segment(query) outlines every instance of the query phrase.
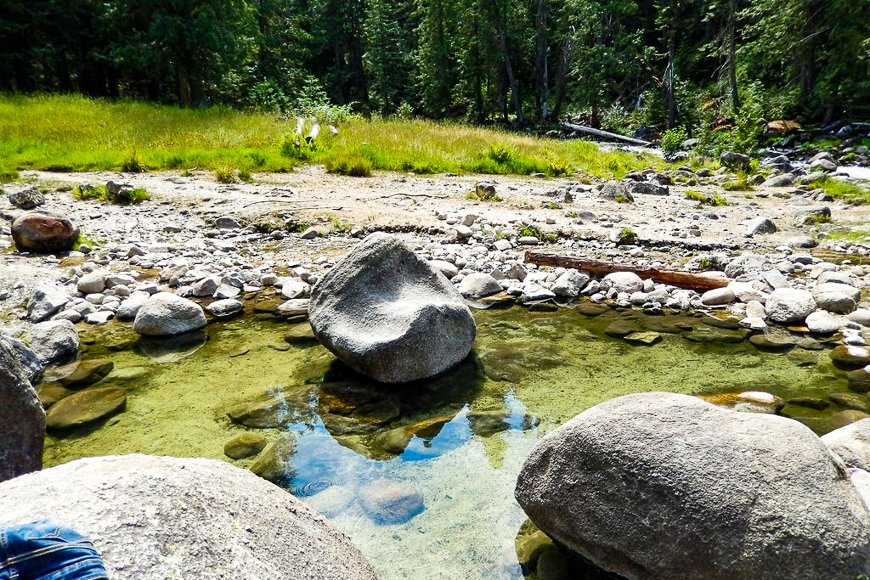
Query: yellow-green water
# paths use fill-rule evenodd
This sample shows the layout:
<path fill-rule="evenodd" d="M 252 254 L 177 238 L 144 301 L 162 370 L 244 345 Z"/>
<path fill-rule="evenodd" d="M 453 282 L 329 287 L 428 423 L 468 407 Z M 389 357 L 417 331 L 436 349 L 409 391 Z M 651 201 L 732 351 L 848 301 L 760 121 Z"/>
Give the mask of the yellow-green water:
<path fill-rule="evenodd" d="M 247 469 L 255 459 L 232 460 L 222 454 L 225 442 L 249 428 L 231 423 L 226 412 L 239 404 L 277 398 L 286 403 L 286 418 L 281 427 L 257 430 L 271 440 L 288 433 L 296 440 L 288 488 L 304 496 L 329 485 L 342 485 L 353 491 L 370 481 L 384 477 L 410 483 L 423 494 L 426 509 L 405 524 L 377 525 L 367 517 L 357 501 L 330 519 L 359 545 L 384 580 L 407 578 L 482 579 L 521 578 L 514 541 L 525 516 L 513 499 L 513 488 L 520 466 L 539 436 L 601 401 L 629 393 L 660 390 L 700 395 L 763 389 L 782 397 L 819 396 L 847 389 L 843 373 L 833 368 L 825 350 L 807 350 L 799 367 L 793 355 L 760 352 L 746 340 L 737 344 L 691 342 L 685 338 L 689 328 L 702 335 L 742 336 L 743 331 L 713 328 L 697 317 L 667 317 L 610 311 L 592 318 L 569 309 L 548 313 L 516 308 L 475 312 L 479 332 L 472 355 L 460 368 L 432 382 L 398 388 L 375 385 L 334 362 L 334 356 L 305 337 L 307 326 L 254 317 L 208 326 L 208 341 L 182 358 L 173 355 L 156 362 L 154 348 L 142 345 L 117 352 L 105 349 L 107 344 L 119 349 L 134 336 L 120 324 L 97 330 L 84 358 L 110 358 L 116 365 L 112 374 L 92 388 L 118 384 L 128 390 L 127 410 L 96 426 L 47 440 L 46 466 L 94 455 L 141 453 L 222 459 Z M 606 328 L 619 321 L 662 332 L 662 341 L 652 346 L 634 346 L 603 334 Z M 390 452 L 379 438 L 385 431 L 439 417 L 436 427 L 419 432 L 400 455 Z M 820 417 L 840 409 L 833 405 L 825 413 L 808 411 L 806 415 Z M 494 423 L 475 422 L 481 417 L 503 417 Z"/>

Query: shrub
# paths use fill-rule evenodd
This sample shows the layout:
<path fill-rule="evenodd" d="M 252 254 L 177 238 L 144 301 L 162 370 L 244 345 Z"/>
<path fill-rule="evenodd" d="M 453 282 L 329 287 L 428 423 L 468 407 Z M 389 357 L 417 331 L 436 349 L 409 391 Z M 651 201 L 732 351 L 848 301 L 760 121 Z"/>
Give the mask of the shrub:
<path fill-rule="evenodd" d="M 750 191 L 754 189 L 748 178 L 747 174 L 742 171 L 738 171 L 736 180 L 734 181 L 728 182 L 722 185 L 723 189 L 727 191 Z"/>
<path fill-rule="evenodd" d="M 234 170 L 230 167 L 225 166 L 215 169 L 215 178 L 217 182 L 222 183 L 234 183 L 236 180 L 234 173 Z"/>
<path fill-rule="evenodd" d="M 280 151 L 282 156 L 292 159 L 302 161 L 309 161 L 317 150 L 316 144 L 310 143 L 300 136 L 294 135 L 287 135 L 282 143 Z"/>
<path fill-rule="evenodd" d="M 134 150 L 123 158 L 121 166 L 122 171 L 126 172 L 137 173 L 147 170 L 145 166 L 138 157 L 135 150 Z"/>
<path fill-rule="evenodd" d="M 622 244 L 634 244 L 638 239 L 638 237 L 631 227 L 625 227 L 619 232 L 618 237 L 618 242 Z"/>
<path fill-rule="evenodd" d="M 356 177 L 366 177 L 371 176 L 373 167 L 372 162 L 358 153 L 343 153 L 328 158 L 325 163 L 327 170 L 332 173 Z"/>
<path fill-rule="evenodd" d="M 723 206 L 727 205 L 727 201 L 724 196 L 718 194 L 710 195 L 703 194 L 692 190 L 687 190 L 685 193 L 685 197 L 690 200 L 698 202 L 705 205 L 716 206 Z"/>
<path fill-rule="evenodd" d="M 682 144 L 687 138 L 685 130 L 682 126 L 666 131 L 662 137 L 660 147 L 665 154 L 669 156 L 674 155 L 682 149 Z"/>

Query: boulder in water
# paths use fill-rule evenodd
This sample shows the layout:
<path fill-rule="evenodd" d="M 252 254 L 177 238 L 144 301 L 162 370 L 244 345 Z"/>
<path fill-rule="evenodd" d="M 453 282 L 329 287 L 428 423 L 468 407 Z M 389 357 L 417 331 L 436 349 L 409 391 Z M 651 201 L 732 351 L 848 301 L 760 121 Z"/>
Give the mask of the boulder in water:
<path fill-rule="evenodd" d="M 476 332 L 476 327 L 470 311 L 453 285 L 427 262 L 419 257 L 397 237 L 377 232 L 369 236 L 325 275 L 313 289 L 309 307 L 309 319 L 316 338 L 348 366 L 381 382 L 402 383 L 435 376 L 454 366 L 468 355 Z"/>
<path fill-rule="evenodd" d="M 522 468 L 515 491 L 516 499 L 537 526 L 562 545 L 610 571 L 630 579 L 703 578 L 713 580 L 854 578 L 870 569 L 870 514 L 843 465 L 807 427 L 784 417 L 726 410 L 687 395 L 648 393 L 620 397 L 587 410 L 538 441 Z"/>
<path fill-rule="evenodd" d="M 191 301 L 175 294 L 164 292 L 160 292 L 153 295 L 139 308 L 134 321 L 134 330 L 140 334 L 151 336 L 170 336 L 184 333 L 206 327 L 206 319 L 202 307 Z"/>

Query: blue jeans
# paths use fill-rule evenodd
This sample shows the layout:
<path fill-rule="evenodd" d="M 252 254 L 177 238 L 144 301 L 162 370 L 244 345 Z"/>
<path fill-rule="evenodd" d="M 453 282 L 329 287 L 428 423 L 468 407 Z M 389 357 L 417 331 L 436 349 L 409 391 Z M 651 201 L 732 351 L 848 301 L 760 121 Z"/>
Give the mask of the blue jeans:
<path fill-rule="evenodd" d="M 16 527 L 0 528 L 0 580 L 109 580 L 102 561 L 91 542 L 74 530 L 62 526 L 52 519 L 47 519 Z"/>

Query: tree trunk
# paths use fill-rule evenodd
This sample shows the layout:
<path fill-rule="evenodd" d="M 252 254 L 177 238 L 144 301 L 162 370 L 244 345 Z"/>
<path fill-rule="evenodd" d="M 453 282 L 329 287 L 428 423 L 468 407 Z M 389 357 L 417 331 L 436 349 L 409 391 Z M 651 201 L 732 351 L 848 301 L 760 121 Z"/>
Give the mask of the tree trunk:
<path fill-rule="evenodd" d="M 189 76 L 187 69 L 183 65 L 179 65 L 177 72 L 177 77 L 178 85 L 177 92 L 179 103 L 185 107 L 190 107 L 192 103 L 191 92 L 191 88 Z"/>
<path fill-rule="evenodd" d="M 526 252 L 525 259 L 526 263 L 556 267 L 572 268 L 584 271 L 594 275 L 604 275 L 616 272 L 632 272 L 645 279 L 650 279 L 663 283 L 694 290 L 709 290 L 728 286 L 733 280 L 723 276 L 714 276 L 706 274 L 672 270 L 663 270 L 626 264 L 619 264 L 592 259 L 548 253 Z"/>
<path fill-rule="evenodd" d="M 537 37 L 536 79 L 538 86 L 538 103 L 540 108 L 542 121 L 549 121 L 549 87 L 547 54 L 548 50 L 548 31 L 547 27 L 548 11 L 548 0 L 537 0 L 536 23 Z"/>
<path fill-rule="evenodd" d="M 729 62 L 729 80 L 732 104 L 735 115 L 739 113 L 740 105 L 738 90 L 736 71 L 736 0 L 729 0 L 728 9 L 728 26 Z"/>
<path fill-rule="evenodd" d="M 676 35 L 676 31 L 673 27 L 672 22 L 668 43 L 669 48 L 668 53 L 668 63 L 666 75 L 667 91 L 666 99 L 668 112 L 668 128 L 674 128 L 676 125 L 676 101 L 674 92 L 675 76 Z"/>
<path fill-rule="evenodd" d="M 498 12 L 496 15 L 499 42 L 505 66 L 505 70 L 508 78 L 510 89 L 512 93 L 512 98 L 516 115 L 516 121 L 520 124 L 524 124 L 524 120 L 518 83 L 514 74 L 506 39 L 504 18 L 497 7 Z"/>
<path fill-rule="evenodd" d="M 568 72 L 570 67 L 570 63 L 574 48 L 574 27 L 571 27 L 567 34 L 562 42 L 562 50 L 560 56 L 556 74 L 556 99 L 551 114 L 552 119 L 558 119 L 566 94 L 567 88 Z"/>

